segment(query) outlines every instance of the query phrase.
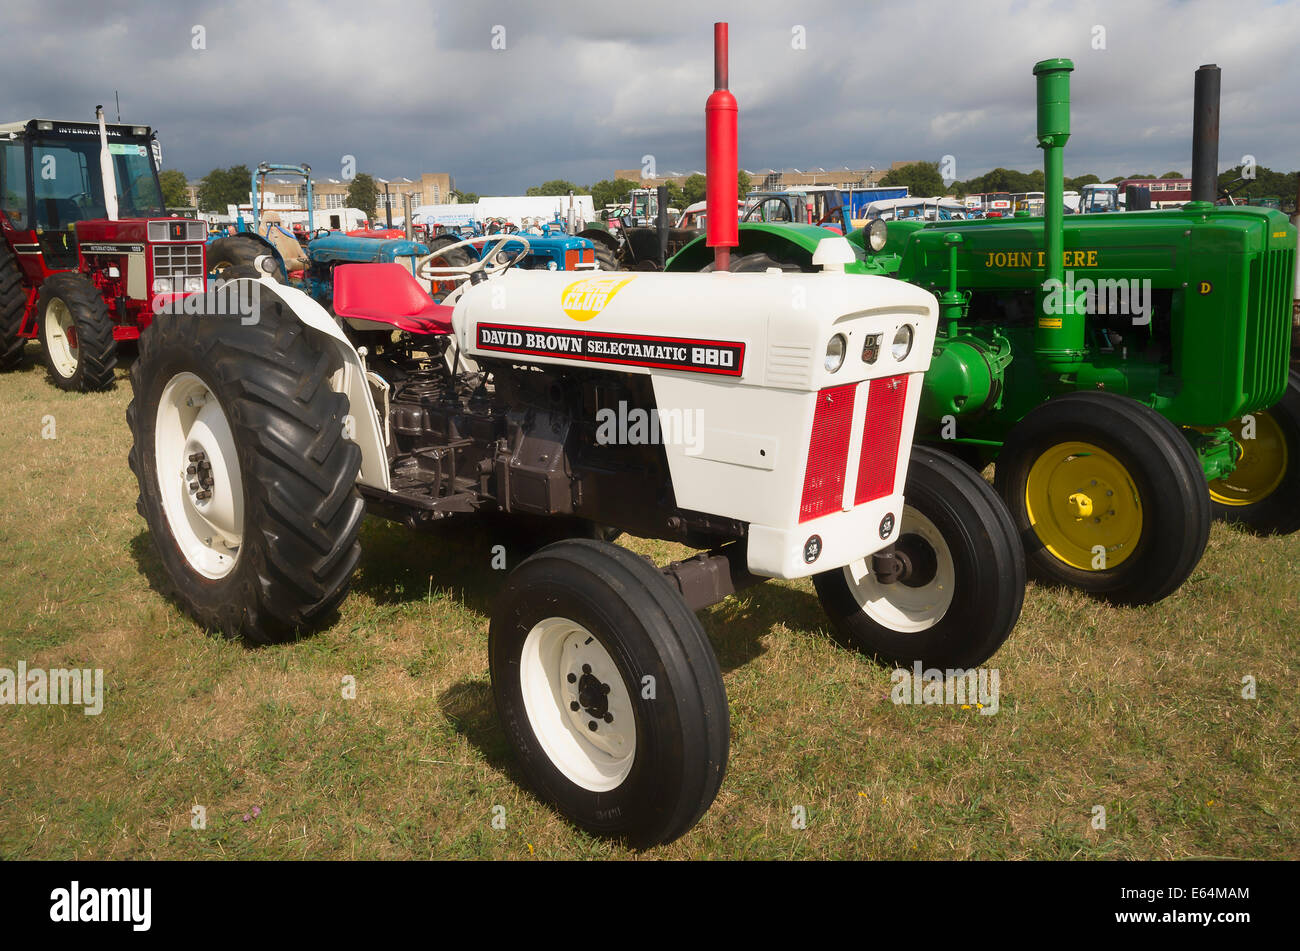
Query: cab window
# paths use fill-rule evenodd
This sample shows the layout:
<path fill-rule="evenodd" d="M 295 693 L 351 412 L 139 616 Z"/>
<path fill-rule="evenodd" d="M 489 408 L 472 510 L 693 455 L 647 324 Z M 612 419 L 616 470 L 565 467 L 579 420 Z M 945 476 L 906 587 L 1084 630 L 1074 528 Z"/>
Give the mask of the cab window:
<path fill-rule="evenodd" d="M 16 229 L 25 230 L 27 225 L 26 157 L 23 143 L 19 140 L 0 140 L 0 208 L 9 218 Z"/>

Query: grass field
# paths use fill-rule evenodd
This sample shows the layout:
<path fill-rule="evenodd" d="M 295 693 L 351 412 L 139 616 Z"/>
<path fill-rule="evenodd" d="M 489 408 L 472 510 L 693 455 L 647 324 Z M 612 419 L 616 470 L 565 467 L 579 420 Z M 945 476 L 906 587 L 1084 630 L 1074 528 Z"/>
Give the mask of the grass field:
<path fill-rule="evenodd" d="M 63 394 L 31 367 L 0 378 L 0 666 L 103 668 L 106 700 L 98 717 L 67 706 L 0 706 L 0 858 L 591 858 L 638 854 L 579 832 L 522 788 L 506 740 L 495 721 L 487 670 L 487 614 L 503 574 L 489 569 L 491 538 L 461 524 L 418 535 L 373 519 L 364 526 L 361 570 L 334 623 L 297 643 L 255 650 L 206 635 L 157 592 L 161 568 L 135 503 L 124 414 L 131 390 L 121 369 L 116 391 L 87 395 Z M 833 643 L 810 583 L 769 583 L 702 615 L 724 671 L 732 721 L 730 769 L 714 806 L 687 837 L 647 854 L 667 858 L 1081 858 L 1300 857 L 1300 809 L 1297 802 L 1300 536 L 1260 540 L 1216 524 L 1206 555 L 1182 591 L 1153 608 L 1116 610 L 1071 592 L 1030 586 L 1019 626 L 989 665 L 1000 670 L 1001 708 L 993 717 L 949 706 L 894 706 L 889 673 Z M 671 546 L 635 541 L 628 545 L 663 560 L 678 556 Z M 195 804 L 206 809 L 206 829 L 190 827 Z M 1257 681 L 1257 699 L 1240 696 L 1247 674 Z M 1105 807 L 1106 829 L 1092 828 L 1093 806 Z M 355 677 L 356 699 L 343 698 L 343 677 Z M 791 826 L 795 806 L 807 812 L 806 829 Z M 505 829 L 491 823 L 497 805 L 505 807 Z M 57 438 L 42 438 L 52 416 Z"/>

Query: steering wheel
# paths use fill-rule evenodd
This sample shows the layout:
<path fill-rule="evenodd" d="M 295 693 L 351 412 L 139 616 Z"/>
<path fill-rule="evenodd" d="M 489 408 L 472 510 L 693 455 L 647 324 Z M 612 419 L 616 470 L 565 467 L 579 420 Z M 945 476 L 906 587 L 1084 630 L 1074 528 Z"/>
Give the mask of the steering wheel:
<path fill-rule="evenodd" d="M 527 238 L 515 235 L 503 236 L 498 234 L 477 236 L 441 246 L 416 262 L 415 271 L 417 277 L 423 280 L 436 281 L 442 279 L 463 280 L 480 269 L 487 277 L 491 277 L 517 264 L 531 253 L 531 246 Z M 471 265 L 437 267 L 431 262 L 443 258 L 451 250 L 463 247 L 475 248 L 490 243 L 495 246 Z M 502 256 L 508 253 L 495 245 L 518 244 L 522 246 L 518 252 L 502 260 Z"/>
<path fill-rule="evenodd" d="M 317 238 L 329 236 L 332 232 L 328 228 L 322 227 L 318 227 L 312 231 L 310 238 L 313 240 Z"/>

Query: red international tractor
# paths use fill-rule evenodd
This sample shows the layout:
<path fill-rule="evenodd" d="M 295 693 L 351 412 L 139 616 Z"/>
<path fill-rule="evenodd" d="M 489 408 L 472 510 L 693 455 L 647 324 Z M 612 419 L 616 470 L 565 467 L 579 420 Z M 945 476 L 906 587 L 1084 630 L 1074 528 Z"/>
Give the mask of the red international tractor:
<path fill-rule="evenodd" d="M 0 125 L 0 372 L 20 367 L 27 341 L 37 338 L 53 383 L 73 392 L 106 389 L 113 384 L 118 340 L 136 340 L 158 311 L 187 294 L 205 291 L 204 222 L 167 216 L 153 154 L 153 132 L 146 126 L 106 124 L 99 108 L 96 123 L 38 119 Z"/>

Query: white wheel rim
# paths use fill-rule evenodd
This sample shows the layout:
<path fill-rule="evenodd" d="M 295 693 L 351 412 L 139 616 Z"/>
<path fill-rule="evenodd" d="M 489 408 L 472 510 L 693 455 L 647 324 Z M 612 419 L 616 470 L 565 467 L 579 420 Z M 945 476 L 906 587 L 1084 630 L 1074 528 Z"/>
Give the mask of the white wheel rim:
<path fill-rule="evenodd" d="M 905 504 L 900 527 L 900 535 L 917 535 L 930 546 L 936 557 L 935 576 L 925 585 L 913 587 L 901 582 L 881 583 L 872 572 L 870 559 L 861 559 L 844 567 L 845 578 L 853 595 L 864 612 L 877 623 L 891 630 L 902 633 L 919 633 L 932 627 L 944 617 L 952 603 L 955 585 L 955 567 L 949 547 L 933 522 L 917 510 Z"/>
<path fill-rule="evenodd" d="M 520 664 L 521 691 L 530 726 L 551 763 L 571 782 L 592 792 L 606 792 L 619 786 L 630 773 L 636 753 L 636 724 L 632 701 L 622 676 L 608 651 L 586 628 L 567 618 L 551 617 L 535 624 L 524 642 Z M 599 689 L 605 703 L 591 703 Z"/>
<path fill-rule="evenodd" d="M 227 576 L 235 567 L 242 543 L 244 507 L 243 486 L 233 434 L 227 418 L 211 389 L 196 374 L 185 372 L 175 375 L 165 386 L 160 399 L 155 422 L 155 468 L 164 514 L 172 535 L 183 556 L 194 570 L 211 580 Z"/>
<path fill-rule="evenodd" d="M 79 357 L 79 347 L 72 343 L 76 333 L 75 322 L 70 310 L 64 301 L 58 298 L 52 298 L 46 308 L 43 332 L 46 350 L 57 373 L 64 378 L 70 378 L 75 374 Z M 73 336 L 69 337 L 69 330 Z"/>

